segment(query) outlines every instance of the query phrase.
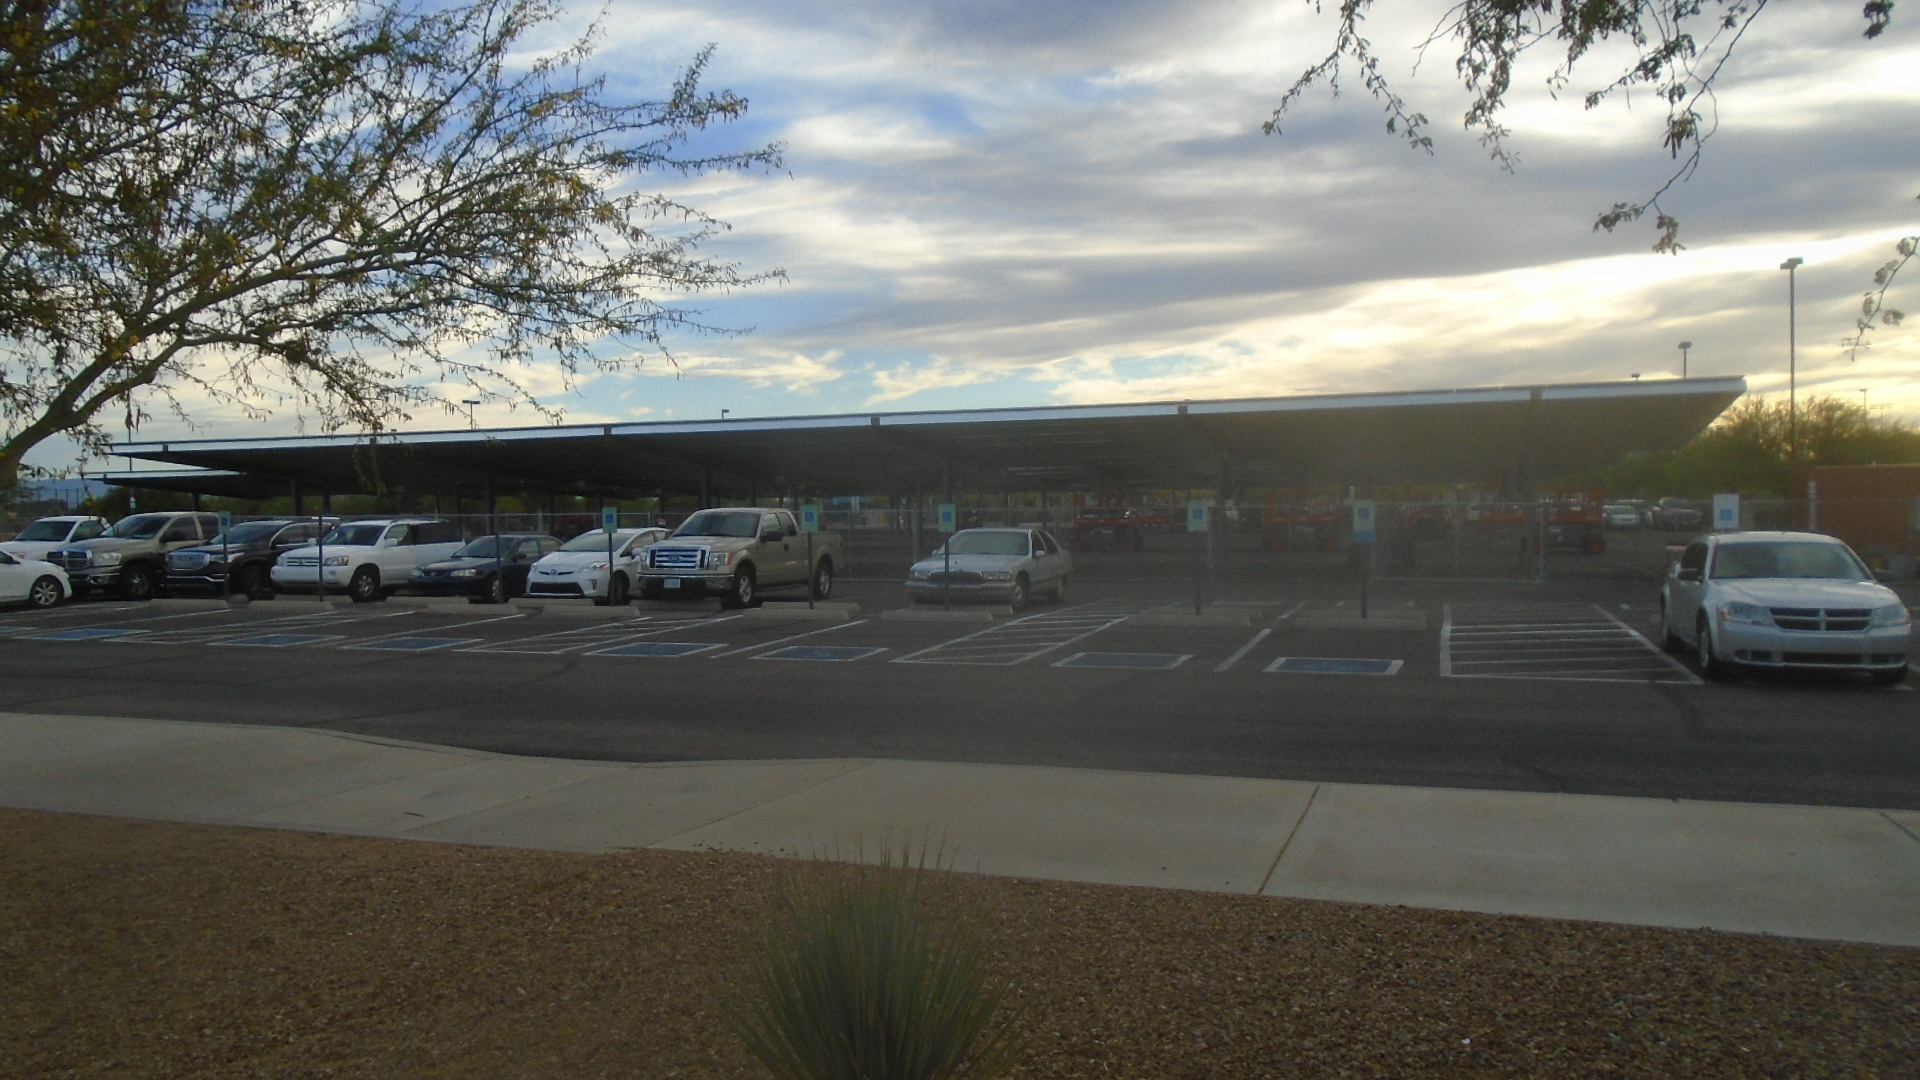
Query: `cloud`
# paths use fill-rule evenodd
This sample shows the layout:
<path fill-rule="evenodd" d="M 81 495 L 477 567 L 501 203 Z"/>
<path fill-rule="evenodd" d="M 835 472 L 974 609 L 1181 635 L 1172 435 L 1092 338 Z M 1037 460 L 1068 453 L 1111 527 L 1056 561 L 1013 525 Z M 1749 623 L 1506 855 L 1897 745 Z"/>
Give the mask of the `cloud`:
<path fill-rule="evenodd" d="M 870 377 L 877 391 L 864 402 L 869 406 L 892 402 L 930 391 L 973 385 L 993 380 L 996 376 L 992 371 L 976 366 L 958 366 L 948 358 L 936 357 L 924 364 L 903 363 L 890 370 L 875 370 Z"/>

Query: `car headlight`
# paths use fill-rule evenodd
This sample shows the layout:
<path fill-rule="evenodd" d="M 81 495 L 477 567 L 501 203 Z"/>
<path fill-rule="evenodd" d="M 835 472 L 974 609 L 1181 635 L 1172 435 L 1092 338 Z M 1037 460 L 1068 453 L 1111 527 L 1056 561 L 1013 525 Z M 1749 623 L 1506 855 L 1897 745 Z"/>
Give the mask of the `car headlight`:
<path fill-rule="evenodd" d="M 342 555 L 328 556 L 324 559 L 324 565 L 328 566 L 343 567 L 349 564 L 350 557 Z"/>
<path fill-rule="evenodd" d="M 118 552 L 96 552 L 90 556 L 89 563 L 94 566 L 107 567 L 119 565 L 122 561 L 122 554 Z"/>
<path fill-rule="evenodd" d="M 732 552 L 709 551 L 704 555 L 703 564 L 708 567 L 724 567 L 730 564 L 738 553 Z"/>
<path fill-rule="evenodd" d="M 992 581 L 1009 581 L 1013 579 L 1014 575 L 1011 571 L 986 571 L 981 574 L 983 580 Z"/>
<path fill-rule="evenodd" d="M 1772 625 L 1773 621 L 1769 610 L 1761 605 L 1743 602 L 1729 602 L 1720 609 L 1721 621 L 1744 623 L 1758 625 Z"/>
<path fill-rule="evenodd" d="M 481 570 L 470 568 L 452 570 L 450 577 L 471 578 L 479 576 Z"/>
<path fill-rule="evenodd" d="M 588 564 L 583 569 L 590 570 L 603 570 L 607 568 L 609 564 L 605 560 Z"/>
<path fill-rule="evenodd" d="M 1910 611 L 1902 604 L 1892 604 L 1873 608 L 1870 618 L 1870 626 L 1899 626 L 1908 625 L 1911 621 Z"/>

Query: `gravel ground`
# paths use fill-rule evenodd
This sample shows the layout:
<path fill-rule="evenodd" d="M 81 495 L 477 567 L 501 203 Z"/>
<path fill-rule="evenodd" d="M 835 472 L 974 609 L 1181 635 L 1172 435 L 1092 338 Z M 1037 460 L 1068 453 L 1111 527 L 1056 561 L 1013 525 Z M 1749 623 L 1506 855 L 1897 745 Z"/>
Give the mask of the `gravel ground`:
<path fill-rule="evenodd" d="M 9 1077 L 750 1077 L 759 1075 L 721 1015 L 782 864 L 755 856 L 644 851 L 596 857 L 0 810 L 0 1074 Z M 1009 1015 L 1029 1040 L 1022 1077 L 1920 1077 L 1920 951 L 1381 907 L 943 875 L 944 896 L 984 918 L 1013 991 Z"/>

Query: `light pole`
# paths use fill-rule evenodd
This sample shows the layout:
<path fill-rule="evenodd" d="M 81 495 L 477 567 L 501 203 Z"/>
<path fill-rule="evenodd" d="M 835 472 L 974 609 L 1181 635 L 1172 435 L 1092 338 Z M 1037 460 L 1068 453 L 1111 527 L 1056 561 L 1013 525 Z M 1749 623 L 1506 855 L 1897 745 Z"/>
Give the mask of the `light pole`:
<path fill-rule="evenodd" d="M 1690 341 L 1681 341 L 1678 346 L 1682 353 L 1682 371 L 1681 376 L 1684 381 L 1688 376 L 1688 353 L 1693 343 Z"/>
<path fill-rule="evenodd" d="M 469 417 L 469 424 L 470 430 L 476 430 L 476 426 L 474 416 L 474 407 L 481 403 L 480 399 L 463 399 L 461 403 L 468 407 Z"/>
<path fill-rule="evenodd" d="M 1797 457 L 1797 368 L 1796 345 L 1796 269 L 1805 262 L 1802 257 L 1792 257 L 1783 262 L 1779 268 L 1789 272 L 1789 434 L 1788 445 L 1789 459 Z"/>

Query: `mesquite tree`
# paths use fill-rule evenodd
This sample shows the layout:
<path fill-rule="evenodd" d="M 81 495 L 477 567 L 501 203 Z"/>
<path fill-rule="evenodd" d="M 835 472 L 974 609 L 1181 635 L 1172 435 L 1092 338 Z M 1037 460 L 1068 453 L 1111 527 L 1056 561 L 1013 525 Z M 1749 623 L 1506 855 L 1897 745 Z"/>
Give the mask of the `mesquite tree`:
<path fill-rule="evenodd" d="M 592 34 L 555 51 L 535 52 L 528 33 L 554 16 L 539 0 L 483 0 L 415 9 L 393 0 L 0 0 L 0 488 L 11 487 L 30 448 L 62 434 L 98 450 L 121 420 L 132 426 L 156 404 L 184 415 L 196 403 L 258 416 L 289 409 L 329 430 L 377 431 L 462 396 L 506 400 L 551 413 L 529 387 L 542 365 L 572 378 L 664 354 L 668 331 L 717 331 L 674 298 L 767 279 L 701 254 L 700 245 L 727 226 L 684 202 L 635 188 L 643 174 L 776 167 L 780 148 L 696 151 L 700 129 L 744 114 L 744 99 L 698 86 L 710 50 L 697 56 L 662 101 L 618 102 L 585 70 Z"/>

